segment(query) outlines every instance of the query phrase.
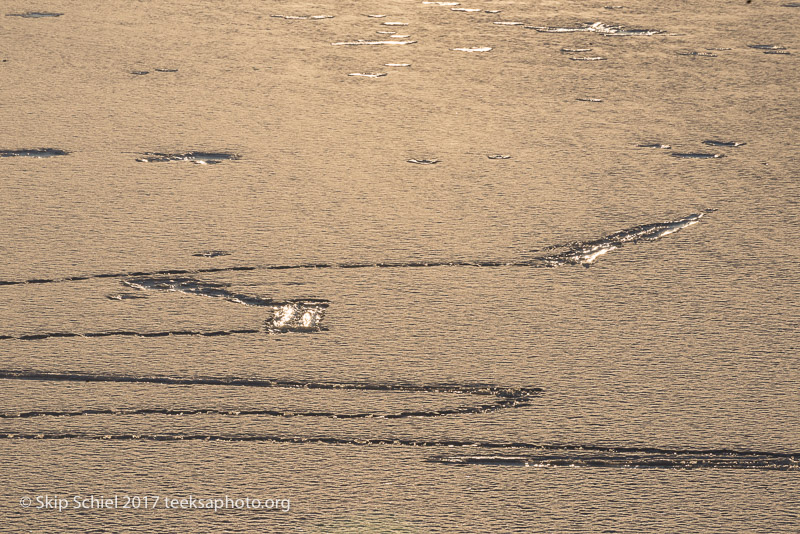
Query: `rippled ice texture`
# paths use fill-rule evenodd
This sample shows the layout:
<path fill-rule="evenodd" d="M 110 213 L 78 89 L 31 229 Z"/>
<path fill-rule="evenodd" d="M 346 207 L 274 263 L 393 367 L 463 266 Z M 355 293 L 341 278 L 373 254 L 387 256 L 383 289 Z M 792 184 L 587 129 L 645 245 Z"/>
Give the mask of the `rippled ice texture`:
<path fill-rule="evenodd" d="M 798 531 L 798 289 L 797 72 L 797 9 L 787 2 L 669 3 L 646 0 L 606 10 L 602 2 L 321 2 L 51 2 L 40 6 L 13 0 L 1 6 L 0 85 L 4 114 L 0 145 L 4 200 L 0 298 L 0 530 L 383 532 L 794 532 Z M 42 494 L 289 498 L 291 511 L 109 510 L 89 512 L 25 509 L 19 499 Z M 377 80 L 346 75 L 387 72 Z M 9 16 L 39 12 L 61 16 Z"/>

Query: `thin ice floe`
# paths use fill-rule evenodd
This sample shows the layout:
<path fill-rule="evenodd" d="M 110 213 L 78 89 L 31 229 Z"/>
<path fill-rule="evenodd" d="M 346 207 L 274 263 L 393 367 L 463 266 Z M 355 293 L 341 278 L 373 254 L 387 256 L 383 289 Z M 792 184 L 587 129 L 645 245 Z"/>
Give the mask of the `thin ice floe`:
<path fill-rule="evenodd" d="M 334 18 L 334 16 L 330 15 L 310 15 L 269 15 L 274 18 L 278 18 L 290 20 L 320 20 Z"/>
<path fill-rule="evenodd" d="M 219 298 L 229 302 L 252 306 L 272 308 L 272 316 L 266 321 L 266 330 L 270 333 L 303 332 L 317 332 L 323 330 L 322 321 L 329 303 L 326 299 L 294 299 L 282 301 L 254 295 L 250 295 L 229 291 L 229 284 L 201 280 L 185 277 L 139 277 L 121 281 L 125 286 L 140 290 L 156 290 Z"/>
<path fill-rule="evenodd" d="M 496 160 L 504 160 L 509 159 L 512 157 L 510 155 L 502 154 L 494 154 L 492 155 L 487 155 L 488 160 L 489 159 Z"/>
<path fill-rule="evenodd" d="M 607 58 L 599 56 L 596 56 L 592 57 L 571 57 L 568 59 L 575 61 L 600 61 L 607 60 Z"/>
<path fill-rule="evenodd" d="M 671 156 L 679 158 L 690 159 L 713 159 L 720 158 L 724 157 L 724 154 L 710 153 L 672 153 Z"/>
<path fill-rule="evenodd" d="M 598 102 L 603 102 L 603 100 L 599 98 L 576 98 L 577 101 L 589 102 L 600 103 Z"/>
<path fill-rule="evenodd" d="M 144 299 L 148 297 L 143 294 L 135 293 L 119 293 L 115 294 L 110 294 L 105 296 L 110 300 L 129 300 Z"/>
<path fill-rule="evenodd" d="M 477 8 L 459 8 L 455 7 L 450 9 L 453 11 L 462 12 L 467 12 L 472 13 L 481 11 L 481 9 Z"/>
<path fill-rule="evenodd" d="M 640 144 L 636 147 L 643 148 L 666 149 L 672 149 L 671 145 L 658 143 L 651 143 L 649 144 Z"/>
<path fill-rule="evenodd" d="M 413 44 L 418 41 L 406 41 L 384 40 L 357 40 L 355 41 L 337 42 L 331 43 L 331 45 L 338 46 L 347 46 L 370 45 L 404 45 Z"/>
<path fill-rule="evenodd" d="M 743 142 L 730 141 L 708 140 L 704 140 L 703 143 L 710 146 L 731 147 L 739 147 L 747 144 Z"/>
<path fill-rule="evenodd" d="M 375 78 L 387 76 L 387 73 L 349 73 L 348 76 L 357 77 Z"/>
<path fill-rule="evenodd" d="M 624 29 L 613 29 L 605 31 L 597 31 L 606 37 L 613 36 L 651 36 L 663 33 L 665 32 L 661 30 L 641 29 L 632 29 L 628 30 Z"/>
<path fill-rule="evenodd" d="M 70 153 L 63 150 L 51 148 L 38 148 L 34 149 L 20 149 L 14 150 L 4 149 L 0 149 L 0 157 L 21 157 L 44 158 L 67 155 Z"/>
<path fill-rule="evenodd" d="M 493 47 L 476 47 L 472 48 L 457 48 L 451 49 L 454 51 L 475 52 L 484 52 L 491 51 Z"/>
<path fill-rule="evenodd" d="M 387 63 L 383 65 L 389 67 L 409 67 L 412 65 L 408 63 Z"/>
<path fill-rule="evenodd" d="M 192 254 L 192 256 L 197 257 L 213 258 L 222 256 L 226 256 L 231 255 L 231 252 L 222 250 L 207 250 L 209 251 L 204 251 Z"/>
<path fill-rule="evenodd" d="M 440 162 L 440 160 L 436 159 L 410 159 L 406 162 L 423 165 L 432 165 Z"/>
<path fill-rule="evenodd" d="M 718 57 L 717 54 L 716 54 L 709 52 L 689 51 L 691 52 L 677 52 L 677 55 L 688 56 L 702 57 L 706 57 L 713 58 Z"/>
<path fill-rule="evenodd" d="M 526 26 L 525 28 L 547 33 L 564 33 L 587 32 L 598 33 L 607 36 L 650 36 L 663 33 L 663 30 L 645 29 L 627 29 L 621 26 L 613 26 L 607 25 L 601 22 L 596 22 L 591 24 L 585 23 L 576 27 L 554 27 Z"/>
<path fill-rule="evenodd" d="M 24 13 L 12 13 L 5 15 L 8 16 L 18 17 L 25 18 L 48 18 L 59 17 L 63 15 L 63 13 L 45 12 L 26 12 Z"/>
<path fill-rule="evenodd" d="M 559 27 L 537 26 L 526 26 L 525 29 L 533 29 L 539 32 L 546 33 L 565 33 L 588 32 L 592 32 L 596 31 L 593 27 L 588 25 L 576 27 Z"/>
<path fill-rule="evenodd" d="M 318 305 L 309 305 L 305 303 L 288 303 L 273 309 L 273 316 L 265 322 L 265 327 L 267 332 L 273 334 L 295 332 L 306 333 L 317 332 L 324 330 L 322 323 L 325 313 L 325 308 Z"/>
<path fill-rule="evenodd" d="M 208 281 L 187 277 L 135 277 L 121 281 L 126 286 L 138 290 L 155 290 L 213 297 L 250 306 L 268 307 L 278 305 L 283 305 L 283 302 L 279 302 L 272 299 L 236 293 L 229 290 L 230 284 Z"/>
<path fill-rule="evenodd" d="M 756 44 L 754 45 L 747 45 L 749 48 L 763 50 L 786 50 L 786 46 L 771 44 Z"/>
<path fill-rule="evenodd" d="M 400 22 L 393 22 L 389 21 L 391 22 L 383 22 L 382 25 L 391 26 L 408 26 L 408 23 Z"/>
<path fill-rule="evenodd" d="M 163 73 L 173 73 L 178 72 L 178 69 L 170 68 L 155 68 L 153 71 Z M 131 74 L 139 76 L 143 76 L 151 73 L 150 71 L 144 70 L 136 70 L 134 71 L 130 71 Z"/>
<path fill-rule="evenodd" d="M 236 160 L 240 159 L 240 155 L 223 152 L 198 152 L 176 153 L 163 153 L 147 152 L 141 157 L 136 159 L 137 162 L 147 162 L 145 163 L 156 162 L 185 161 L 203 165 L 220 163 L 225 160 Z"/>
<path fill-rule="evenodd" d="M 538 258 L 541 261 L 550 266 L 575 265 L 589 266 L 602 256 L 624 245 L 656 240 L 699 222 L 705 213 L 701 212 L 680 219 L 658 223 L 654 223 L 637 226 L 608 235 L 595 240 L 571 243 L 550 248 L 558 251 Z"/>
<path fill-rule="evenodd" d="M 523 22 L 511 21 L 496 21 L 492 23 L 496 25 L 511 26 L 517 26 L 524 25 L 524 23 Z"/>

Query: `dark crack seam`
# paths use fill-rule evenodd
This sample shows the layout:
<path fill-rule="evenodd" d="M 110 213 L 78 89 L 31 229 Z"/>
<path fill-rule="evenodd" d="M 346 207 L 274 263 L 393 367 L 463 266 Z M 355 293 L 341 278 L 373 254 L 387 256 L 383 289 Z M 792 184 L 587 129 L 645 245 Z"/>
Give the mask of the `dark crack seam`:
<path fill-rule="evenodd" d="M 501 398 L 523 400 L 529 396 L 541 393 L 543 389 L 535 387 L 503 387 L 481 384 L 454 385 L 450 384 L 425 385 L 403 384 L 386 384 L 362 382 L 349 383 L 296 380 L 285 380 L 262 378 L 221 377 L 184 377 L 105 375 L 73 373 L 57 373 L 34 371 L 8 370 L 0 370 L 0 379 L 47 381 L 108 382 L 125 383 L 146 383 L 176 385 L 208 385 L 311 389 L 415 392 L 440 393 L 457 393 L 494 396 Z"/>
<path fill-rule="evenodd" d="M 314 412 L 295 412 L 272 410 L 237 410 L 191 409 L 186 410 L 161 408 L 120 410 L 104 409 L 91 409 L 75 411 L 36 411 L 0 414 L 1 419 L 26 418 L 44 416 L 118 415 L 154 414 L 175 415 L 209 414 L 230 415 L 261 415 L 283 417 L 326 417 L 340 419 L 373 418 L 395 419 L 413 417 L 434 417 L 463 414 L 487 413 L 509 408 L 518 408 L 530 405 L 530 398 L 543 392 L 541 388 L 511 388 L 483 385 L 418 385 L 297 381 L 266 379 L 251 379 L 232 377 L 146 377 L 111 375 L 100 375 L 27 371 L 0 370 L 0 379 L 44 381 L 104 382 L 125 383 L 146 383 L 170 385 L 210 385 L 287 388 L 299 389 L 411 392 L 483 395 L 497 397 L 496 403 L 425 411 L 406 411 L 384 414 L 370 412 L 356 413 Z"/>
<path fill-rule="evenodd" d="M 99 415 L 168 415 L 172 416 L 195 415 L 212 415 L 245 416 L 254 415 L 280 417 L 320 417 L 338 419 L 362 419 L 366 418 L 387 419 L 396 419 L 416 417 L 437 417 L 453 415 L 487 413 L 507 408 L 516 408 L 530 406 L 529 402 L 503 400 L 493 404 L 486 404 L 427 411 L 406 411 L 394 413 L 380 413 L 372 412 L 350 413 L 322 412 L 300 412 L 269 410 L 229 410 L 207 409 L 165 409 L 157 408 L 135 409 L 90 409 L 78 411 L 36 411 L 13 413 L 0 413 L 0 419 L 18 419 L 50 416 L 55 417 L 65 417 Z"/>
<path fill-rule="evenodd" d="M 180 330 L 176 331 L 146 332 L 126 331 L 114 331 L 82 333 L 61 332 L 30 334 L 18 336 L 0 335 L 0 340 L 18 340 L 29 341 L 56 338 L 73 338 L 77 337 L 92 338 L 118 336 L 140 337 L 147 338 L 185 335 L 214 337 L 215 336 L 227 336 L 241 334 L 246 334 L 263 333 L 263 330 L 255 329 L 235 329 L 233 330 L 203 331 Z"/>
<path fill-rule="evenodd" d="M 309 444 L 358 445 L 394 445 L 424 447 L 467 447 L 493 449 L 525 449 L 571 451 L 598 451 L 616 453 L 635 453 L 689 455 L 707 455 L 737 457 L 746 457 L 759 456 L 771 458 L 781 458 L 796 459 L 800 458 L 800 452 L 777 452 L 725 449 L 676 449 L 649 447 L 607 446 L 572 444 L 556 444 L 521 442 L 493 442 L 450 440 L 425 440 L 378 438 L 354 439 L 354 438 L 251 435 L 238 436 L 234 435 L 196 434 L 101 434 L 63 433 L 0 433 L 0 439 L 32 439 L 47 440 L 70 439 L 123 441 L 128 440 L 157 441 L 217 441 L 240 442 L 261 442 Z"/>
<path fill-rule="evenodd" d="M 61 278 L 37 278 L 25 280 L 0 280 L 0 286 L 53 283 L 104 278 L 120 278 L 142 276 L 171 275 L 187 275 L 222 272 L 268 270 L 325 269 L 403 268 L 428 267 L 551 267 L 568 264 L 590 264 L 594 259 L 584 262 L 576 254 L 593 252 L 589 248 L 604 245 L 610 250 L 619 246 L 624 242 L 633 243 L 656 240 L 662 236 L 698 222 L 702 216 L 716 210 L 708 209 L 701 212 L 677 220 L 639 225 L 613 233 L 595 240 L 571 243 L 571 249 L 559 254 L 549 255 L 524 260 L 506 261 L 479 260 L 475 261 L 391 262 L 363 263 L 313 263 L 285 265 L 239 266 L 193 269 L 170 269 L 154 271 L 140 271 L 94 274 Z M 558 247 L 547 247 L 546 250 Z M 668 230 L 665 234 L 659 233 Z"/>

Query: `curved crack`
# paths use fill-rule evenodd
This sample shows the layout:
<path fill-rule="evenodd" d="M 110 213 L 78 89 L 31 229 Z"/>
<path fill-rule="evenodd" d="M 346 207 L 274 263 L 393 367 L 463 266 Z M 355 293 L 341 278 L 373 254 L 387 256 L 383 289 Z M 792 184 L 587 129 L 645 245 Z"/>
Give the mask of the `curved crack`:
<path fill-rule="evenodd" d="M 198 274 L 243 271 L 270 270 L 357 269 L 380 268 L 463 267 L 551 267 L 567 265 L 591 265 L 599 256 L 624 244 L 633 244 L 649 241 L 655 241 L 665 236 L 697 223 L 707 213 L 714 211 L 710 209 L 681 218 L 669 221 L 639 225 L 596 239 L 582 242 L 578 241 L 563 245 L 550 246 L 544 250 L 549 250 L 566 247 L 566 251 L 526 259 L 510 260 L 471 260 L 391 262 L 316 263 L 256 265 L 220 267 L 193 269 L 167 269 L 152 271 L 136 271 L 82 275 L 59 278 L 34 278 L 26 280 L 0 280 L 0 286 L 53 283 L 88 280 L 102 278 L 122 278 L 160 276 L 194 275 Z"/>

